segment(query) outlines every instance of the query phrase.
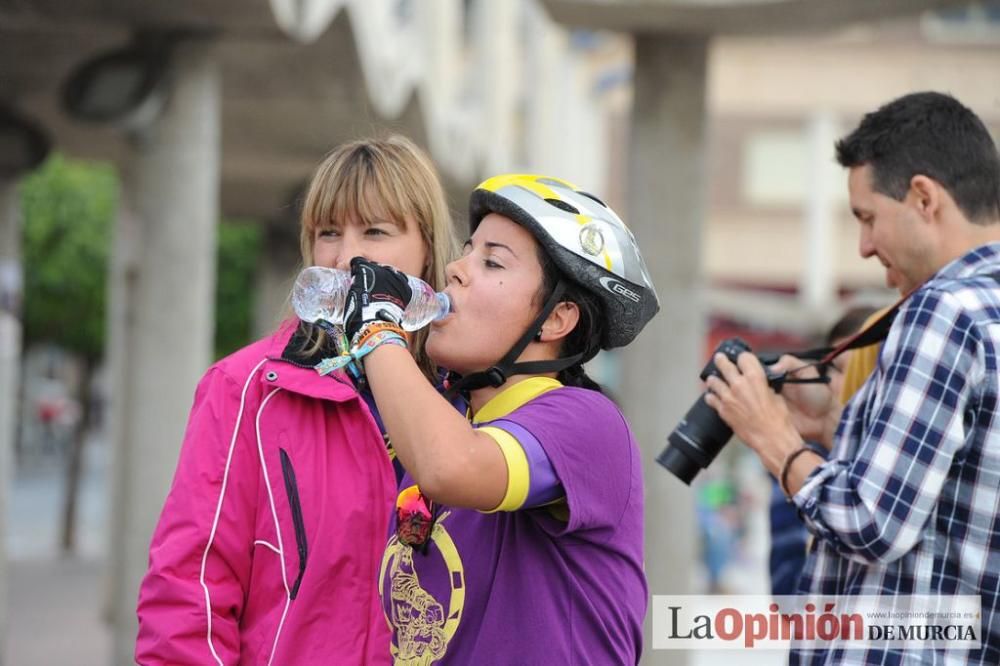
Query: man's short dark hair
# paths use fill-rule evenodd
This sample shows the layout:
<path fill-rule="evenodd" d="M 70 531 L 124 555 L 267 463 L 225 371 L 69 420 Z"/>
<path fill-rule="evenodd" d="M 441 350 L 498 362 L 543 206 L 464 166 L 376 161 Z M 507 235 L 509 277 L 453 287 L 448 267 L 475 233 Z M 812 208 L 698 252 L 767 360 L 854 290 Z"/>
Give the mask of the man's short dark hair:
<path fill-rule="evenodd" d="M 848 168 L 871 164 L 875 191 L 900 201 L 904 198 L 915 175 L 924 175 L 936 181 L 946 189 L 969 221 L 982 224 L 1000 221 L 1000 157 L 990 133 L 976 114 L 949 95 L 933 92 L 920 92 L 903 96 L 864 116 L 858 128 L 836 143 L 837 161 Z"/>

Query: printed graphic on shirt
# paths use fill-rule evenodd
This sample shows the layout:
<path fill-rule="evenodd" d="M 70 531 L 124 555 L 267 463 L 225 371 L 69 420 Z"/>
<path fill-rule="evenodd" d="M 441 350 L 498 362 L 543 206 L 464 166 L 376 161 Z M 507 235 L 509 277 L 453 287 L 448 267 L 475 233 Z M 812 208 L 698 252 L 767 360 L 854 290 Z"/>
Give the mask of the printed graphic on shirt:
<path fill-rule="evenodd" d="M 399 541 L 395 535 L 389 540 L 380 569 L 380 597 L 388 588 L 390 596 L 389 605 L 382 599 L 383 608 L 388 608 L 387 621 L 395 633 L 391 650 L 396 666 L 423 666 L 434 663 L 444 657 L 449 643 L 460 625 L 466 595 L 464 569 L 461 557 L 445 525 L 450 512 L 444 511 L 437 519 L 432 530 L 430 539 L 434 547 L 425 553 Z M 438 599 L 430 592 L 422 587 L 413 562 L 414 557 L 426 557 L 439 558 L 441 566 L 447 568 L 450 591 L 447 599 Z"/>

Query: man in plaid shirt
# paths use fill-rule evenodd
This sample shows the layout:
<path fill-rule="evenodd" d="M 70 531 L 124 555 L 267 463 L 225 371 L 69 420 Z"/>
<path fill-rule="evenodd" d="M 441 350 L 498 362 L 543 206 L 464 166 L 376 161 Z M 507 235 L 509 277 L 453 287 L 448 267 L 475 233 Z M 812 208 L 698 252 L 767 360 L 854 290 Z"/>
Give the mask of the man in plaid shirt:
<path fill-rule="evenodd" d="M 719 354 L 715 360 L 723 377 L 708 379 L 708 403 L 757 454 L 798 509 L 815 537 L 799 591 L 820 595 L 981 595 L 981 650 L 845 649 L 834 644 L 821 651 L 792 650 L 792 664 L 1000 664 L 1000 159 L 989 133 L 976 115 L 951 97 L 931 92 L 906 95 L 865 116 L 857 129 L 836 144 L 838 161 L 849 170 L 848 184 L 852 211 L 860 224 L 859 251 L 863 257 L 876 257 L 886 268 L 887 283 L 910 296 L 902 304 L 885 340 L 873 375 L 841 412 L 823 385 L 786 385 L 780 396 L 769 389 L 762 367 L 752 354 L 743 353 L 735 366 Z M 804 438 L 832 444 L 828 462 L 804 446 Z M 786 372 L 804 363 L 786 356 L 773 369 Z"/>

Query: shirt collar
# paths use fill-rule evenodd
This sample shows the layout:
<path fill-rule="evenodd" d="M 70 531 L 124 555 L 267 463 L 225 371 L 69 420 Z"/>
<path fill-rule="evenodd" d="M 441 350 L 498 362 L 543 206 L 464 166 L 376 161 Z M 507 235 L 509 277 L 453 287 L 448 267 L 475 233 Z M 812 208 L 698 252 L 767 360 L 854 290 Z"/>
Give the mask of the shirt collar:
<path fill-rule="evenodd" d="M 521 381 L 505 389 L 494 396 L 476 412 L 472 420 L 476 424 L 495 420 L 507 415 L 543 393 L 562 387 L 560 382 L 550 377 L 536 376 Z"/>
<path fill-rule="evenodd" d="M 947 264 L 936 273 L 928 282 L 959 279 L 996 272 L 1000 267 L 1000 242 L 992 242 L 975 248 Z"/>

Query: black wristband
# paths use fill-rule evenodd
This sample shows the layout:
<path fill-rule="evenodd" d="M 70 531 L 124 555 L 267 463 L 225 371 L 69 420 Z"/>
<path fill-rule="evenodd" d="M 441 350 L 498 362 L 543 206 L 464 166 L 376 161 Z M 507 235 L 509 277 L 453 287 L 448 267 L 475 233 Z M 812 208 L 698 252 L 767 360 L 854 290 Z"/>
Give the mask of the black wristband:
<path fill-rule="evenodd" d="M 779 487 L 790 502 L 791 498 L 791 492 L 790 494 L 787 487 L 788 475 L 792 464 L 803 452 L 811 452 L 815 454 L 814 449 L 807 444 L 803 444 L 801 447 L 790 453 L 786 456 L 780 471 L 779 480 Z"/>

